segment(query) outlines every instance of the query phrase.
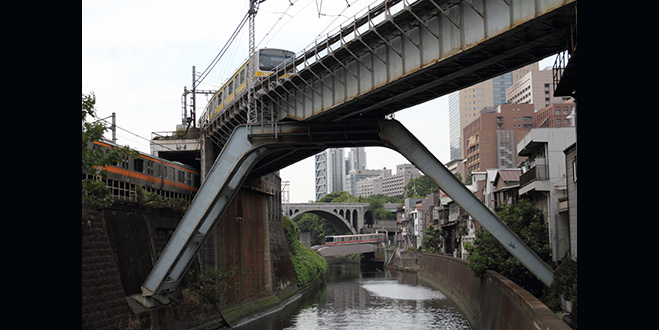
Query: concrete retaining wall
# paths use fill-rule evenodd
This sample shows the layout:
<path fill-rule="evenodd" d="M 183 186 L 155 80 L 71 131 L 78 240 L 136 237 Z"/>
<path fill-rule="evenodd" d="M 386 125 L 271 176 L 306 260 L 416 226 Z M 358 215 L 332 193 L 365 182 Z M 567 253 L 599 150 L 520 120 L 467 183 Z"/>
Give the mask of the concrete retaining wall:
<path fill-rule="evenodd" d="M 496 330 L 537 329 L 548 330 L 567 330 L 571 329 L 540 301 L 528 292 L 513 282 L 493 271 L 488 271 L 483 278 L 474 277 L 465 260 L 439 255 L 406 251 L 399 254 L 392 261 L 390 268 L 418 272 L 420 279 L 447 295 L 456 303 L 466 316 L 473 328 L 481 330 L 489 329 Z"/>
<path fill-rule="evenodd" d="M 105 210 L 82 210 L 82 329 L 113 329 L 131 326 L 138 328 L 165 329 L 210 329 L 229 324 L 239 323 L 259 312 L 269 309 L 276 308 L 300 293 L 289 254 L 286 238 L 281 221 L 280 178 L 274 174 L 257 178 L 248 178 L 238 194 L 218 221 L 199 254 L 199 259 L 194 261 L 190 268 L 196 272 L 202 269 L 225 269 L 234 265 L 241 274 L 234 285 L 223 293 L 217 306 L 208 306 L 208 310 L 187 310 L 190 306 L 179 294 L 173 295 L 171 304 L 146 310 L 126 297 L 141 292 L 141 286 L 151 270 L 157 258 L 167 244 L 183 215 L 169 210 L 155 210 L 134 204 L 117 204 Z M 190 276 L 186 275 L 181 283 L 181 288 L 190 284 Z"/>

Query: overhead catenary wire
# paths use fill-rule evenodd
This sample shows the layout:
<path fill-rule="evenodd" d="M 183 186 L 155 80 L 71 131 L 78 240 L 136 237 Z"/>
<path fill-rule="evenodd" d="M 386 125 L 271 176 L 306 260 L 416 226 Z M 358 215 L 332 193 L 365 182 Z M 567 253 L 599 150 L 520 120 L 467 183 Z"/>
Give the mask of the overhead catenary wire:
<path fill-rule="evenodd" d="M 172 151 L 176 151 L 176 150 L 165 145 L 154 142 L 155 141 L 141 136 L 128 130 L 121 127 L 115 124 L 114 127 L 132 135 L 148 142 L 152 144 L 158 145 L 164 148 Z M 107 118 L 103 118 L 96 121 L 101 121 L 108 124 L 113 124 L 104 119 L 106 119 Z M 139 141 L 131 140 L 127 138 L 125 138 L 129 140 L 137 143 Z"/>
<path fill-rule="evenodd" d="M 199 85 L 208 75 L 223 56 L 238 34 L 241 31 L 248 19 L 249 14 L 246 14 L 241 21 L 238 26 L 234 31 L 227 42 L 216 56 L 209 65 L 200 75 L 196 80 L 196 85 Z"/>

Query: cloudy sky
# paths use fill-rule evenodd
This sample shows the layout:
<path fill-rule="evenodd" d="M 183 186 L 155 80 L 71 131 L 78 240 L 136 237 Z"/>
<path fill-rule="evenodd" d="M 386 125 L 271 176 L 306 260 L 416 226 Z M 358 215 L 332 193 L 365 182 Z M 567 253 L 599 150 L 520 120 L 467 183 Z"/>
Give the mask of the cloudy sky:
<path fill-rule="evenodd" d="M 182 118 L 181 97 L 184 86 L 191 89 L 193 65 L 199 73 L 206 69 L 228 40 L 247 12 L 249 1 L 173 0 L 82 0 L 82 93 L 95 93 L 97 99 L 96 108 L 100 119 L 116 113 L 118 130 L 118 144 L 127 145 L 144 152 L 149 152 L 149 141 L 152 132 L 174 131 Z M 367 8 L 374 0 L 340 0 L 331 1 L 309 0 L 268 0 L 261 4 L 257 15 L 255 39 L 258 47 L 268 47 L 288 49 L 297 53 L 310 46 L 316 38 L 324 36 Z M 396 113 L 395 117 L 413 132 L 441 162 L 449 161 L 448 97 L 446 96 Z M 248 56 L 248 28 L 246 24 L 229 50 L 198 88 L 216 91 Z M 314 166 L 312 157 L 281 170 L 282 180 L 290 181 L 290 202 L 306 202 L 314 199 Z M 367 167 L 372 168 L 392 168 L 407 161 L 397 153 L 383 148 L 367 148 Z M 197 95 L 197 111 L 199 117 L 206 103 L 204 95 Z"/>

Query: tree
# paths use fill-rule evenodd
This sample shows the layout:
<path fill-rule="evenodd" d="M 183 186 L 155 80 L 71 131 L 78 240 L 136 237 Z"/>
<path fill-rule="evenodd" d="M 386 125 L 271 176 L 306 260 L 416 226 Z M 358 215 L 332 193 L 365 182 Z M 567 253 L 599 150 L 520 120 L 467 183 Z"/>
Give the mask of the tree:
<path fill-rule="evenodd" d="M 424 197 L 430 193 L 439 191 L 439 187 L 434 183 L 430 177 L 423 175 L 416 178 L 410 180 L 406 186 L 407 197 L 412 198 L 417 198 Z"/>
<path fill-rule="evenodd" d="M 295 217 L 293 220 L 301 232 L 311 232 L 311 245 L 320 245 L 324 244 L 326 236 L 338 235 L 338 232 L 323 218 L 317 215 L 309 213 L 305 213 Z"/>
<path fill-rule="evenodd" d="M 545 285 L 504 248 L 490 233 L 483 229 L 478 229 L 474 245 L 465 242 L 465 247 L 469 253 L 469 266 L 475 276 L 483 276 L 486 270 L 493 270 L 521 286 L 539 298 L 543 297 L 547 292 Z M 506 206 L 498 214 L 499 218 L 527 245 L 545 262 L 550 264 L 551 260 L 548 233 L 548 229 L 541 212 L 532 203 L 521 199 L 518 204 Z"/>
<path fill-rule="evenodd" d="M 442 229 L 438 226 L 430 224 L 426 229 L 422 242 L 422 250 L 424 250 L 433 253 L 439 253 L 442 249 L 443 242 L 442 235 Z"/>
<path fill-rule="evenodd" d="M 346 191 L 337 191 L 326 195 L 317 201 L 317 202 L 328 203 L 349 203 L 358 202 L 358 198 L 352 195 Z"/>
<path fill-rule="evenodd" d="M 90 143 L 101 140 L 107 128 L 102 122 L 97 119 L 95 106 L 96 100 L 93 92 L 88 95 L 82 94 L 82 169 L 82 173 L 87 173 L 93 175 L 97 175 L 105 178 L 108 173 L 104 170 L 104 166 L 118 162 L 124 157 L 137 154 L 137 152 L 127 147 L 116 148 L 106 152 L 96 148 L 90 147 Z M 106 207 L 112 204 L 113 200 L 108 194 L 108 189 L 104 184 L 92 179 L 86 179 L 82 181 L 82 202 L 90 204 L 96 207 Z"/>

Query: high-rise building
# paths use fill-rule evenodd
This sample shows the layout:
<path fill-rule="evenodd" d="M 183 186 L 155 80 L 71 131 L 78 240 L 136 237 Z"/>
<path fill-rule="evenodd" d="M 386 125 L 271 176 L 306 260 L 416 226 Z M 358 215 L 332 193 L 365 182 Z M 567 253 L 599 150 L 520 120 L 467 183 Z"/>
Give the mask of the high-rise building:
<path fill-rule="evenodd" d="M 327 149 L 315 156 L 315 176 L 316 200 L 317 200 L 332 192 L 344 190 L 345 170 L 345 163 L 344 150 L 340 148 L 338 149 Z"/>
<path fill-rule="evenodd" d="M 546 107 L 554 103 L 563 103 L 572 97 L 553 97 L 553 78 L 551 68 L 544 70 L 532 70 L 523 75 L 520 79 L 514 82 L 506 91 L 506 103 L 523 104 L 533 104 L 536 111 Z"/>
<path fill-rule="evenodd" d="M 346 170 L 345 171 L 346 173 L 352 170 L 362 170 L 366 169 L 366 155 L 364 147 L 356 147 L 354 148 L 350 148 L 348 155 Z"/>
<path fill-rule="evenodd" d="M 521 77 L 526 73 L 538 70 L 538 63 L 534 63 L 527 66 L 468 87 L 449 95 L 449 117 L 450 151 L 451 159 L 459 159 L 466 158 L 462 149 L 462 133 L 465 127 L 480 116 L 481 109 L 490 108 L 495 109 L 498 105 L 506 103 L 506 90 L 511 86 Z"/>

